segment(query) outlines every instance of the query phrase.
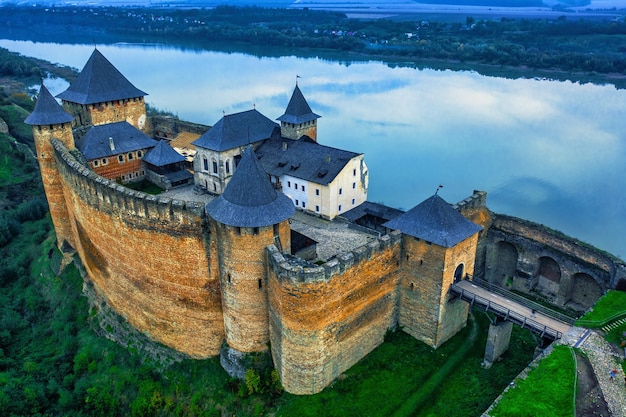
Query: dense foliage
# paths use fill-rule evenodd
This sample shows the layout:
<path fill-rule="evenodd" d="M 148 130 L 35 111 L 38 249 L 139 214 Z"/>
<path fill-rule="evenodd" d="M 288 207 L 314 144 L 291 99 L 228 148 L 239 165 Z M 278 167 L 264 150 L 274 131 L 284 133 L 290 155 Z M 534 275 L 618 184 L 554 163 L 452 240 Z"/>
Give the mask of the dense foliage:
<path fill-rule="evenodd" d="M 54 7 L 47 8 L 35 7 L 24 8 L 4 6 L 0 19 L 0 32 L 19 38 L 21 32 L 30 39 L 52 40 L 61 37 L 68 41 L 80 43 L 87 39 L 101 42 L 122 37 L 126 41 L 153 41 L 205 48 L 219 41 L 235 41 L 257 46 L 307 49 L 315 48 L 402 60 L 440 60 L 571 72 L 612 74 L 626 72 L 626 25 L 625 21 L 583 20 L 568 18 L 564 15 L 555 20 L 543 19 L 517 19 L 477 20 L 468 15 L 465 22 L 410 20 L 374 20 L 347 18 L 344 14 L 304 9 L 271 9 L 267 8 L 222 6 L 211 9 L 94 8 Z"/>

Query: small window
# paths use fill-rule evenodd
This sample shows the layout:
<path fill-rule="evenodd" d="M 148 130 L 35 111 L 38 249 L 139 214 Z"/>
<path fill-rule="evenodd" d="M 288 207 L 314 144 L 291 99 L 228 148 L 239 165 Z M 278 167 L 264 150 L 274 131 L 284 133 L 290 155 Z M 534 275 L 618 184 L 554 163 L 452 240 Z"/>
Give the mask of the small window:
<path fill-rule="evenodd" d="M 253 230 L 253 235 L 258 235 L 259 233 L 259 227 L 254 227 Z"/>
<path fill-rule="evenodd" d="M 124 158 L 123 155 L 119 154 L 121 155 L 118 155 L 118 162 L 122 163 L 124 162 Z"/>
<path fill-rule="evenodd" d="M 299 201 L 297 198 L 295 201 L 295 205 L 298 206 L 299 205 Z"/>
<path fill-rule="evenodd" d="M 218 166 L 217 161 L 213 160 L 212 163 L 213 173 L 216 174 L 218 173 Z"/>
<path fill-rule="evenodd" d="M 274 236 L 279 236 L 279 230 L 280 232 L 279 224 L 274 224 L 273 227 L 273 232 Z"/>
<path fill-rule="evenodd" d="M 294 189 L 297 190 L 298 188 L 298 184 L 294 182 Z"/>
<path fill-rule="evenodd" d="M 99 165 L 99 161 L 97 160 L 95 160 L 92 162 L 94 167 L 98 167 Z"/>
<path fill-rule="evenodd" d="M 319 205 L 316 205 L 315 207 L 315 211 L 318 212 L 320 211 Z"/>
<path fill-rule="evenodd" d="M 305 191 L 305 187 L 303 184 L 301 187 L 301 191 Z"/>
<path fill-rule="evenodd" d="M 354 169 L 353 170 L 353 176 L 356 176 L 356 171 L 358 170 Z"/>
<path fill-rule="evenodd" d="M 230 173 L 230 165 L 229 161 L 226 161 L 225 164 L 225 170 L 227 174 Z"/>
<path fill-rule="evenodd" d="M 143 153 L 140 149 L 138 152 L 137 150 L 137 156 L 140 160 L 143 156 Z"/>
<path fill-rule="evenodd" d="M 355 199 L 353 198 L 351 202 L 352 202 L 352 205 L 355 205 Z"/>
<path fill-rule="evenodd" d="M 306 203 L 303 201 L 302 203 L 302 207 L 305 208 L 306 207 Z"/>
<path fill-rule="evenodd" d="M 231 274 L 229 274 L 231 273 L 227 274 L 227 281 L 230 285 L 231 281 Z"/>
<path fill-rule="evenodd" d="M 203 158 L 203 167 L 204 171 L 208 171 L 209 167 L 208 169 L 208 160 L 205 158 Z"/>
<path fill-rule="evenodd" d="M 108 160 L 107 158 L 103 158 L 101 161 L 102 166 L 103 165 L 107 165 L 108 164 Z"/>
<path fill-rule="evenodd" d="M 342 205 L 339 205 L 338 207 L 338 211 L 341 211 L 342 209 Z"/>
<path fill-rule="evenodd" d="M 291 186 L 291 182 L 289 181 L 287 181 L 287 187 L 290 188 Z"/>
<path fill-rule="evenodd" d="M 320 195 L 320 189 L 316 189 L 315 191 L 315 195 L 318 196 Z"/>
<path fill-rule="evenodd" d="M 342 195 L 342 188 L 339 188 L 339 195 Z"/>
<path fill-rule="evenodd" d="M 134 155 L 132 152 L 127 154 L 128 158 L 129 161 L 134 159 Z"/>
<path fill-rule="evenodd" d="M 258 288 L 261 289 L 263 288 L 263 283 L 262 279 L 258 279 Z"/>
<path fill-rule="evenodd" d="M 355 189 L 356 187 L 356 182 L 353 182 L 352 184 L 352 188 Z"/>

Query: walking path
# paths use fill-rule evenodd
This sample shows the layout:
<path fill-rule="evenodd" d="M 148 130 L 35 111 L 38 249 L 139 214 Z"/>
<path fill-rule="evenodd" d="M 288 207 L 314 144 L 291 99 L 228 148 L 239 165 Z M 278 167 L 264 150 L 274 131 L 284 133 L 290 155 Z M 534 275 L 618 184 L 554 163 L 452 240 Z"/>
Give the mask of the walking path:
<path fill-rule="evenodd" d="M 626 417 L 626 382 L 624 373 L 620 363 L 622 359 L 612 348 L 608 342 L 600 335 L 594 331 L 577 327 L 573 327 L 558 343 L 565 344 L 579 348 L 587 357 L 593 368 L 601 390 L 605 400 L 613 417 Z M 614 380 L 609 379 L 609 371 L 616 370 L 617 374 Z"/>

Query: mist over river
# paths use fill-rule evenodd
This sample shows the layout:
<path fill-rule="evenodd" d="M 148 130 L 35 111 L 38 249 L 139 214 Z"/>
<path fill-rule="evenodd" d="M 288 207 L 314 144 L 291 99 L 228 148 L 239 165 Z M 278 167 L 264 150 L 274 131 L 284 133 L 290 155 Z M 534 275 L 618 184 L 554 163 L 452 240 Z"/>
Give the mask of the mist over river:
<path fill-rule="evenodd" d="M 439 193 L 447 202 L 454 203 L 472 194 L 475 189 L 488 191 L 488 207 L 493 211 L 520 217 L 546 225 L 625 258 L 626 224 L 626 90 L 617 90 L 613 85 L 598 85 L 536 79 L 510 79 L 484 76 L 474 72 L 421 69 L 406 65 L 390 65 L 377 61 L 349 62 L 291 56 L 263 57 L 241 53 L 188 50 L 156 45 L 114 44 L 97 47 L 137 88 L 149 93 L 145 101 L 157 108 L 171 111 L 182 119 L 212 125 L 226 114 L 255 108 L 272 120 L 283 114 L 296 80 L 314 112 L 322 116 L 318 121 L 318 141 L 326 145 L 364 153 L 370 172 L 369 200 L 408 210 L 433 194 L 439 184 L 444 185 Z M 81 69 L 94 49 L 93 45 L 38 43 L 26 41 L 0 40 L 0 46 L 16 52 Z M 55 82 L 46 84 L 55 95 L 66 89 L 66 83 Z"/>

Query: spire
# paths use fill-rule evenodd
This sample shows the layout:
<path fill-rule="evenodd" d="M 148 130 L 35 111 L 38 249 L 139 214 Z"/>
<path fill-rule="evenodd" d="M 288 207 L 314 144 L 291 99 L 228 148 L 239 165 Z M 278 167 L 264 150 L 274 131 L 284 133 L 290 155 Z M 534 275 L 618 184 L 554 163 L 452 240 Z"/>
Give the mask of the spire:
<path fill-rule="evenodd" d="M 292 216 L 295 210 L 293 203 L 287 196 L 276 191 L 255 155 L 252 147 L 248 146 L 231 179 L 222 195 L 207 204 L 206 211 L 214 219 L 229 226 L 248 227 L 259 227 L 268 226 L 282 222 Z"/>
<path fill-rule="evenodd" d="M 67 90 L 56 96 L 70 102 L 81 104 L 91 104 L 146 96 L 146 93 L 138 89 L 119 72 L 101 53 L 98 49 L 94 48 L 93 53 L 78 76 Z"/>
<path fill-rule="evenodd" d="M 403 233 L 447 248 L 451 247 L 480 231 L 482 227 L 472 222 L 464 217 L 456 210 L 436 193 L 435 194 L 405 213 L 394 219 L 382 225 L 390 229 L 399 230 Z"/>
<path fill-rule="evenodd" d="M 299 124 L 315 120 L 322 117 L 312 112 L 296 81 L 296 85 L 284 114 L 277 119 L 282 122 L 295 124 Z"/>
<path fill-rule="evenodd" d="M 25 119 L 24 123 L 31 125 L 51 125 L 71 122 L 74 120 L 73 116 L 66 112 L 51 94 L 42 82 L 36 103 L 33 112 Z"/>

